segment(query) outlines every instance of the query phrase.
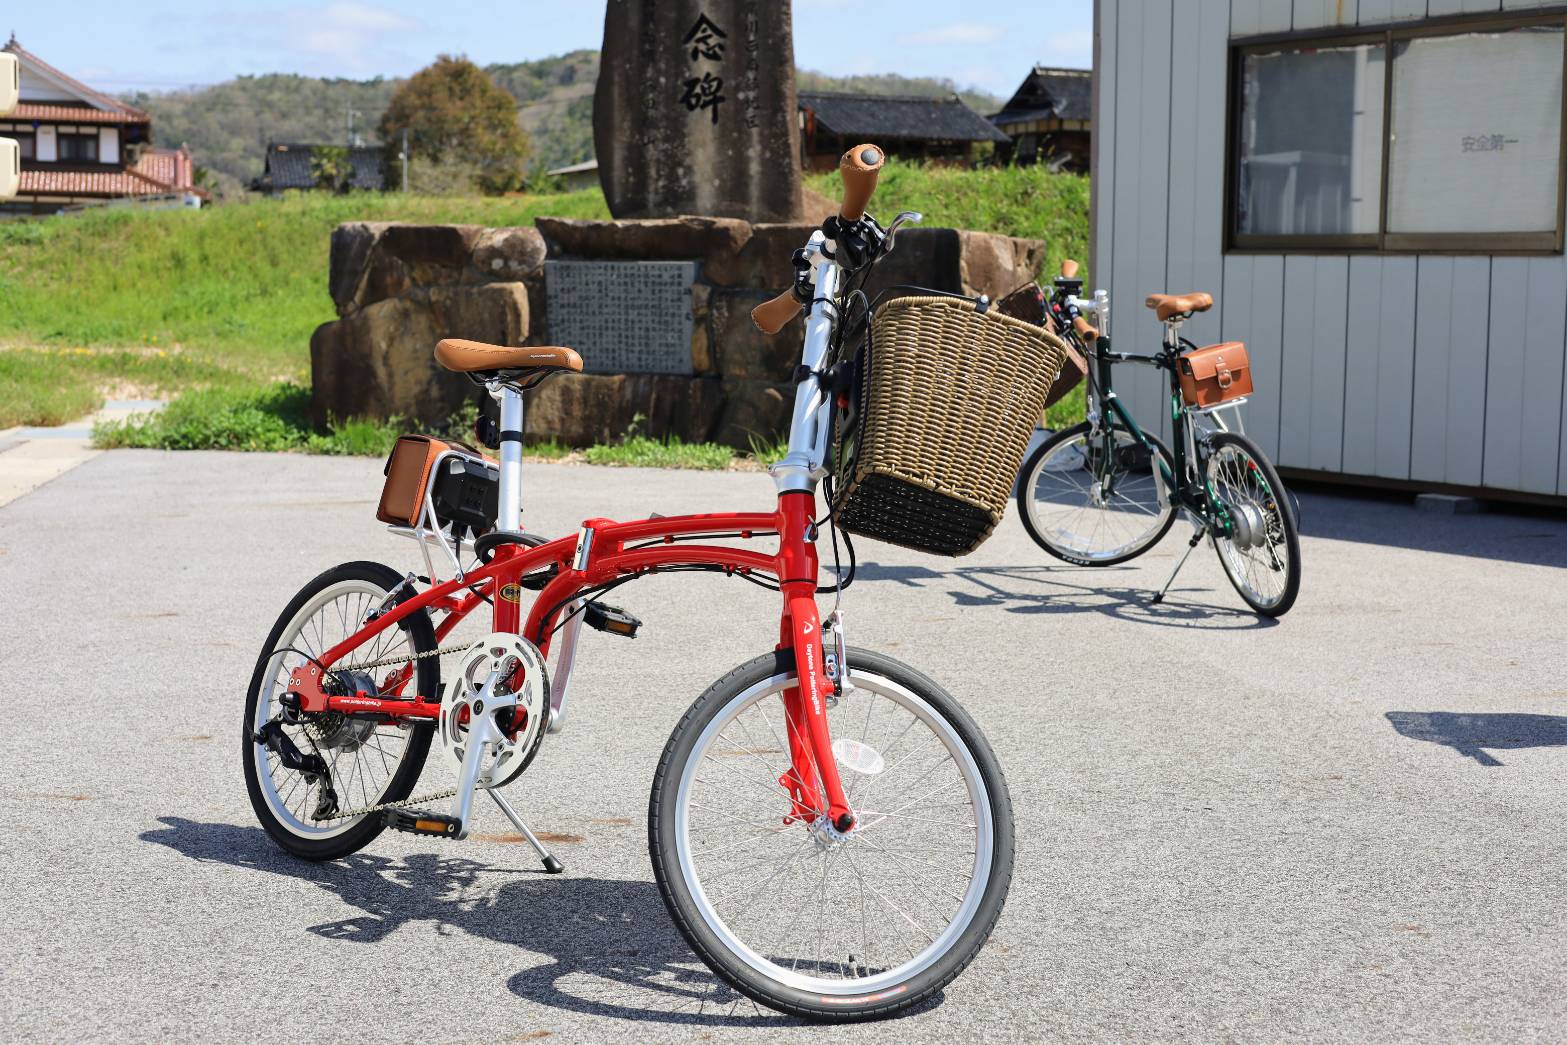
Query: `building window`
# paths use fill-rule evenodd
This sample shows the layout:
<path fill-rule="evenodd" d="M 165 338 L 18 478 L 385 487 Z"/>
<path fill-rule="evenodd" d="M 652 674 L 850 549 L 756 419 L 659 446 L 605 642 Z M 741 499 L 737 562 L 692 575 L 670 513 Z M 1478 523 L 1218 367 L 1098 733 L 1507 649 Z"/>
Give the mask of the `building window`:
<path fill-rule="evenodd" d="M 1431 22 L 1374 32 L 1254 43 L 1237 48 L 1233 65 L 1230 244 L 1245 249 L 1561 251 L 1563 223 L 1563 74 L 1567 16 Z"/>
<path fill-rule="evenodd" d="M 32 134 L 8 134 L 4 136 L 12 137 L 18 142 L 20 149 L 20 158 L 24 161 L 33 161 L 36 156 L 36 136 Z"/>
<path fill-rule="evenodd" d="M 98 150 L 99 140 L 97 135 L 62 134 L 58 136 L 58 154 L 60 162 L 94 163 L 98 161 Z"/>

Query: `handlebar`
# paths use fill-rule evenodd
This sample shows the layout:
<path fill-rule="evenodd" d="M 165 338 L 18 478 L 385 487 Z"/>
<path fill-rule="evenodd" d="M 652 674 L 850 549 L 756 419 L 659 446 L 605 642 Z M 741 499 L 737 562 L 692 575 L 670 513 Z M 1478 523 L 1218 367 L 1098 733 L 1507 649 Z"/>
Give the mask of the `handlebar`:
<path fill-rule="evenodd" d="M 1076 316 L 1073 322 L 1073 327 L 1081 338 L 1086 342 L 1096 341 L 1100 336 L 1099 330 L 1090 324 L 1081 316 Z"/>
<path fill-rule="evenodd" d="M 1075 279 L 1079 270 L 1079 263 L 1072 259 L 1068 258 L 1062 261 L 1060 272 L 1061 277 L 1068 280 Z"/>
<path fill-rule="evenodd" d="M 885 162 L 885 154 L 877 146 L 867 144 L 854 147 L 847 151 L 840 160 L 840 171 L 844 186 L 844 194 L 839 213 L 842 222 L 858 222 L 863 216 L 876 187 L 880 170 Z"/>
<path fill-rule="evenodd" d="M 840 159 L 840 171 L 844 185 L 844 193 L 839 213 L 840 221 L 850 224 L 861 221 L 876 187 L 880 170 L 885 164 L 885 152 L 875 145 L 863 144 L 848 150 Z M 769 336 L 776 334 L 800 313 L 809 299 L 803 300 L 795 287 L 791 287 L 777 296 L 755 307 L 751 314 L 754 323 L 761 332 Z"/>
<path fill-rule="evenodd" d="M 762 333 L 771 336 L 776 334 L 800 313 L 805 304 L 799 301 L 792 287 L 777 296 L 755 307 L 750 314 L 754 323 Z"/>

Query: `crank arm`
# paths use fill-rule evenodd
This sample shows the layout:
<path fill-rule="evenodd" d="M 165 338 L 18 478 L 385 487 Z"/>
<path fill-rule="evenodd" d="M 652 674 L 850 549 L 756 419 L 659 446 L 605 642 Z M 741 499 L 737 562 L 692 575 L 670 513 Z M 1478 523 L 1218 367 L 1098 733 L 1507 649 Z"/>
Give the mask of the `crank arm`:
<path fill-rule="evenodd" d="M 464 756 L 458 773 L 457 792 L 453 804 L 452 818 L 459 824 L 454 837 L 465 839 L 469 831 L 473 796 L 476 789 L 486 753 L 505 738 L 496 723 L 494 711 L 489 705 L 495 690 L 500 681 L 500 671 L 492 670 L 489 677 L 481 689 L 475 702 L 476 712 L 470 716 Z"/>

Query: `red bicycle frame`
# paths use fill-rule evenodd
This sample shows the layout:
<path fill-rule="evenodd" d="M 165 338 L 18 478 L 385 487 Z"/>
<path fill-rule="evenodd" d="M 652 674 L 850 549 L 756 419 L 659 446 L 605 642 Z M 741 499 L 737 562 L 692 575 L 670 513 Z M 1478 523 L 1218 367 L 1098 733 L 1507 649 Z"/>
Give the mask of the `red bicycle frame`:
<path fill-rule="evenodd" d="M 789 817 L 808 823 L 824 811 L 837 831 L 848 831 L 853 825 L 831 747 L 825 707 L 835 688 L 826 671 L 816 595 L 818 566 L 813 523 L 814 496 L 807 492 L 784 492 L 773 514 L 722 513 L 665 517 L 628 522 L 588 519 L 579 534 L 534 547 L 500 545 L 490 562 L 387 608 L 348 639 L 327 650 L 318 662 L 296 670 L 289 684 L 304 712 L 374 713 L 395 720 L 430 720 L 438 715 L 441 695 L 417 693 L 410 698 L 400 692 L 414 673 L 410 665 L 393 672 L 376 694 L 328 695 L 322 687 L 322 674 L 389 627 L 418 611 L 446 612 L 435 629 L 439 641 L 484 600 L 493 604 L 493 630 L 522 634 L 547 656 L 561 615 L 581 592 L 671 567 L 706 567 L 776 581 L 784 597 L 777 649 L 793 649 L 799 684 L 784 693 L 792 768 L 779 782 L 793 799 Z M 688 541 L 692 538 L 759 537 L 776 534 L 780 540 L 773 556 L 737 547 Z M 522 577 L 553 567 L 558 571 L 535 598 L 525 621 L 521 611 Z"/>

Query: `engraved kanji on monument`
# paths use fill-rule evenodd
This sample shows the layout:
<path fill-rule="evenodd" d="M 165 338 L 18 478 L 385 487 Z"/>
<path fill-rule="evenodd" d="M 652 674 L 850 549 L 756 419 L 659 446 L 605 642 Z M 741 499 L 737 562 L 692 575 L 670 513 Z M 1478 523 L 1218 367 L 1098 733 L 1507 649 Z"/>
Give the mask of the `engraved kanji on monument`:
<path fill-rule="evenodd" d="M 738 0 L 609 0 L 594 111 L 594 138 L 600 178 L 611 213 L 617 218 L 655 218 L 687 214 L 743 218 L 758 223 L 796 220 L 800 212 L 800 152 L 789 0 L 763 3 Z"/>

